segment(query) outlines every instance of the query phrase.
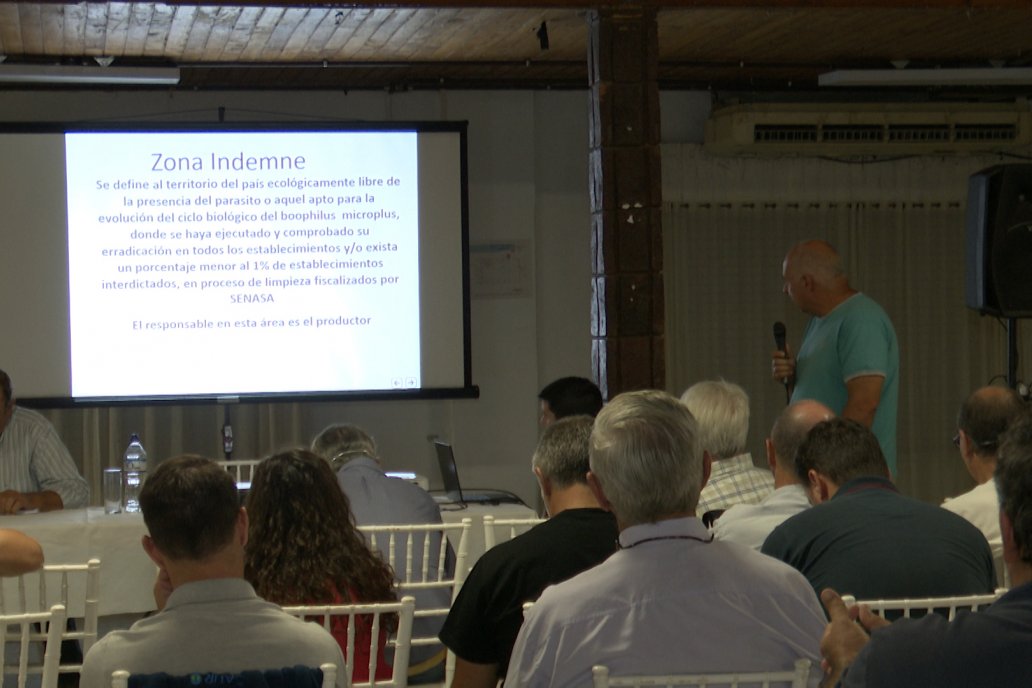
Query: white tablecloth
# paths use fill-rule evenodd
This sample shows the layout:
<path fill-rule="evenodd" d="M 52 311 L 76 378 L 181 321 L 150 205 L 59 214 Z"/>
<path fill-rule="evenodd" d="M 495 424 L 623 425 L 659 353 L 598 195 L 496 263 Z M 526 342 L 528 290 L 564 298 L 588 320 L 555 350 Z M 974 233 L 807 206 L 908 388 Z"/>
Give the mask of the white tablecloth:
<path fill-rule="evenodd" d="M 93 557 L 101 560 L 99 606 L 100 616 L 119 614 L 140 614 L 154 609 L 153 587 L 157 569 L 142 548 L 141 540 L 146 531 L 141 514 L 105 514 L 102 507 L 8 516 L 0 516 L 0 527 L 18 530 L 34 538 L 41 543 L 46 564 L 83 564 Z M 85 597 L 80 577 L 70 580 L 69 600 L 81 600 Z M 14 592 L 14 579 L 4 579 L 5 596 Z M 72 614 L 81 614 L 81 605 L 68 611 Z"/>

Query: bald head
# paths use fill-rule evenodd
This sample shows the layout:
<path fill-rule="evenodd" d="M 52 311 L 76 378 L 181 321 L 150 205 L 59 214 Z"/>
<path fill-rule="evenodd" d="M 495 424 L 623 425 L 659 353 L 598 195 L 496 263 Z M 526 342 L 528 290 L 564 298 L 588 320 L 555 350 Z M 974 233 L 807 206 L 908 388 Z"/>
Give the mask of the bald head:
<path fill-rule="evenodd" d="M 799 447 L 805 439 L 808 432 L 818 423 L 835 417 L 834 412 L 826 406 L 814 400 L 801 400 L 786 407 L 775 421 L 768 443 L 768 459 L 771 463 L 775 476 L 776 488 L 798 482 L 798 478 L 795 466 L 795 457 Z"/>
<path fill-rule="evenodd" d="M 981 457 L 994 460 L 998 449 L 1000 437 L 1025 408 L 1025 403 L 1013 389 L 1000 386 L 986 386 L 974 391 L 965 401 L 958 415 L 958 428 L 966 435 L 970 452 Z"/>
<path fill-rule="evenodd" d="M 843 266 L 841 258 L 835 249 L 828 242 L 821 240 L 809 240 L 794 245 L 788 252 L 783 264 L 783 290 L 801 310 L 812 315 L 823 316 L 853 293 Z"/>

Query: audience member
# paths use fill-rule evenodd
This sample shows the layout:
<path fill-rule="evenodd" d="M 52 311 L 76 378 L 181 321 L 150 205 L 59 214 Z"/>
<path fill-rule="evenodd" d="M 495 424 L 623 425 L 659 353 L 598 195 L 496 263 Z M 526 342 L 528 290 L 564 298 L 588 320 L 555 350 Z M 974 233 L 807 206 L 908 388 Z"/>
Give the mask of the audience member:
<path fill-rule="evenodd" d="M 792 517 L 775 529 L 763 544 L 762 552 L 789 563 L 804 574 L 817 591 L 830 586 L 861 599 L 920 597 L 989 593 L 996 587 L 992 556 L 986 539 L 974 526 L 955 514 L 935 506 L 902 496 L 891 482 L 885 460 L 873 432 L 854 420 L 837 418 L 821 422 L 812 428 L 796 454 L 796 467 L 800 480 L 806 480 L 814 507 Z"/>
<path fill-rule="evenodd" d="M 544 387 L 539 393 L 540 410 L 539 425 L 544 429 L 559 419 L 574 415 L 583 415 L 596 416 L 603 405 L 602 394 L 595 383 L 583 377 L 565 377 L 556 380 Z"/>
<path fill-rule="evenodd" d="M 717 539 L 743 544 L 759 550 L 773 529 L 790 517 L 810 507 L 807 491 L 799 478 L 795 468 L 795 456 L 807 433 L 817 423 L 834 417 L 834 413 L 820 402 L 805 400 L 788 405 L 779 416 L 772 427 L 771 434 L 765 441 L 766 454 L 774 479 L 774 491 L 757 504 L 736 504 L 726 510 L 715 523 L 712 531 Z"/>
<path fill-rule="evenodd" d="M 893 325 L 883 308 L 872 299 L 851 286 L 840 256 L 827 241 L 813 240 L 798 243 L 791 247 L 783 261 L 783 291 L 802 312 L 812 316 L 804 332 L 797 359 L 793 358 L 789 347 L 772 355 L 772 374 L 775 380 L 787 383 L 793 401 L 809 398 L 821 401 L 842 417 L 856 420 L 873 430 L 878 439 L 892 475 L 896 474 L 896 420 L 898 400 L 899 347 Z"/>
<path fill-rule="evenodd" d="M 952 622 L 937 613 L 918 619 L 900 619 L 889 625 L 864 608 L 848 610 L 835 590 L 824 590 L 821 595 L 831 618 L 821 645 L 831 686 L 840 678 L 846 688 L 934 686 L 938 688 L 968 688 L 972 686 L 1032 686 L 1032 662 L 1028 661 L 1027 649 L 1032 643 L 1032 418 L 1026 414 L 1003 436 L 995 471 L 995 486 L 999 493 L 1001 532 L 1005 561 L 1013 587 L 991 606 L 979 612 L 959 614 Z"/>
<path fill-rule="evenodd" d="M 430 493 L 413 483 L 386 475 L 381 465 L 375 440 L 360 427 L 350 424 L 333 424 L 322 430 L 312 443 L 312 450 L 330 463 L 340 488 L 348 498 L 356 525 L 414 525 L 443 523 L 440 510 Z M 437 682 L 444 679 L 445 648 L 436 644 L 411 647 L 409 683 Z M 451 604 L 451 591 L 446 588 L 431 588 L 413 592 L 417 609 L 446 609 Z M 437 635 L 443 623 L 442 616 L 416 617 L 413 626 L 413 636 L 432 637 Z M 424 536 L 416 535 L 413 544 L 413 571 L 421 571 Z M 397 538 L 394 549 L 394 562 L 405 562 L 407 542 L 405 536 Z M 435 533 L 430 536 L 429 553 L 439 552 L 440 535 Z M 446 575 L 451 578 L 454 570 L 454 556 L 449 545 Z M 394 572 L 396 582 L 402 582 L 405 572 L 400 563 Z M 436 562 L 430 562 L 430 571 L 436 571 Z M 385 559 L 390 553 L 380 552 Z"/>
<path fill-rule="evenodd" d="M 816 660 L 825 617 L 810 586 L 796 570 L 740 545 L 714 541 L 695 514 L 699 493 L 709 473 L 711 458 L 700 446 L 695 420 L 685 405 L 665 392 L 643 391 L 619 394 L 600 412 L 591 435 L 589 483 L 600 503 L 614 513 L 620 531 L 619 550 L 597 566 L 545 590 L 528 613 L 513 651 L 505 683 L 508 688 L 527 686 L 591 686 L 591 666 L 603 663 L 617 674 L 710 672 L 788 669 L 800 656 Z"/>
<path fill-rule="evenodd" d="M 943 503 L 943 507 L 965 518 L 981 530 L 989 542 L 998 561 L 998 555 L 1002 553 L 1002 543 L 999 522 L 999 502 L 996 488 L 992 480 L 997 461 L 997 454 L 1000 438 L 1011 422 L 1020 416 L 1024 409 L 1024 403 L 1015 390 L 1004 387 L 987 386 L 979 389 L 972 393 L 963 404 L 958 415 L 958 431 L 954 441 L 968 471 L 977 484 L 975 488 Z"/>
<path fill-rule="evenodd" d="M 16 576 L 40 569 L 44 563 L 44 555 L 39 542 L 19 531 L 7 528 L 0 528 L 0 576 Z"/>
<path fill-rule="evenodd" d="M 452 607 L 439 637 L 457 657 L 453 686 L 457 688 L 493 688 L 506 673 L 512 648 L 523 620 L 522 603 L 535 600 L 548 585 L 564 580 L 601 562 L 615 550 L 617 534 L 616 522 L 612 515 L 602 509 L 587 483 L 589 439 L 593 422 L 591 417 L 581 415 L 561 419 L 544 430 L 532 459 L 532 469 L 538 481 L 549 519 L 510 541 L 499 544 L 481 556 L 465 581 Z"/>
<path fill-rule="evenodd" d="M 341 688 L 348 686 L 343 656 L 337 642 L 317 624 L 307 623 L 283 612 L 279 607 L 258 597 L 243 576 L 248 530 L 248 512 L 239 506 L 236 484 L 227 470 L 213 461 L 197 456 L 182 456 L 161 462 L 148 477 L 140 494 L 141 511 L 149 534 L 143 537 L 143 547 L 159 569 L 154 591 L 158 613 L 137 622 L 129 630 L 109 632 L 92 647 L 83 661 L 81 688 L 110 688 L 112 672 L 123 669 L 135 674 L 166 672 L 173 675 L 238 672 L 251 669 L 277 669 L 299 665 L 317 667 L 326 662 L 338 666 L 337 685 Z"/>
<path fill-rule="evenodd" d="M 50 511 L 65 508 L 81 508 L 88 505 L 89 491 L 86 481 L 80 476 L 72 458 L 51 424 L 38 412 L 17 405 L 10 377 L 0 369 L 0 489 L 0 514 L 11 514 L 29 510 Z"/>
<path fill-rule="evenodd" d="M 347 498 L 337 485 L 331 468 L 321 457 L 307 450 L 298 449 L 277 454 L 263 460 L 256 468 L 247 500 L 250 525 L 246 554 L 245 577 L 263 598 L 282 605 L 372 603 L 394 601 L 393 570 L 372 551 L 355 527 Z M 357 617 L 354 632 L 353 682 L 369 681 L 371 617 Z M 391 680 L 392 669 L 383 656 L 389 628 L 381 627 L 375 675 L 377 680 Z M 331 619 L 331 632 L 346 654 L 348 644 L 348 618 L 339 616 Z"/>
<path fill-rule="evenodd" d="M 713 461 L 712 473 L 699 498 L 697 509 L 700 516 L 710 511 L 725 509 L 735 504 L 756 504 L 770 495 L 774 488 L 774 481 L 769 471 L 755 467 L 750 453 L 746 450 L 749 422 L 749 397 L 741 386 L 725 381 L 703 381 L 689 387 L 680 397 L 697 421 L 698 432 L 702 448 L 709 453 Z"/>

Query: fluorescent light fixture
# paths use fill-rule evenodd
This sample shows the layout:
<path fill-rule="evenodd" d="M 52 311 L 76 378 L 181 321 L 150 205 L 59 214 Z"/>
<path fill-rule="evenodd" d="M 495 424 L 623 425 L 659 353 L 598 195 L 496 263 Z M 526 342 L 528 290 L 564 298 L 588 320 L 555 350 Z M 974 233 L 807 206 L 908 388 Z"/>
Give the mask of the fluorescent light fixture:
<path fill-rule="evenodd" d="M 904 86 L 957 86 L 961 85 L 980 86 L 1032 85 L 1032 68 L 967 68 L 951 69 L 896 69 L 874 70 L 838 70 L 818 75 L 818 86 L 872 86 L 881 87 Z"/>
<path fill-rule="evenodd" d="M 34 83 L 38 84 L 55 83 L 69 84 L 172 85 L 178 84 L 180 79 L 180 71 L 178 67 L 105 67 L 57 65 L 25 65 L 0 63 L 0 83 Z"/>

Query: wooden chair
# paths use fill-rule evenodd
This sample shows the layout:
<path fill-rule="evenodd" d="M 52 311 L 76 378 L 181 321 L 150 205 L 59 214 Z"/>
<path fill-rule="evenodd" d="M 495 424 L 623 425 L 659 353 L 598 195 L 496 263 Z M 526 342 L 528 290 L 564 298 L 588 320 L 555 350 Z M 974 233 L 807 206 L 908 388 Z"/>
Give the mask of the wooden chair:
<path fill-rule="evenodd" d="M 399 602 L 385 603 L 329 605 L 296 605 L 284 607 L 286 612 L 310 621 L 317 621 L 330 633 L 334 617 L 347 616 L 347 644 L 342 649 L 345 659 L 345 671 L 351 687 L 376 686 L 399 688 L 406 687 L 415 600 L 412 596 L 405 596 Z M 357 682 L 353 681 L 355 649 L 356 617 L 370 617 L 371 625 L 368 673 L 369 681 Z M 391 636 L 388 643 L 393 649 L 392 678 L 388 680 L 375 680 L 379 646 L 380 630 L 383 624 L 383 615 L 396 614 L 398 619 L 397 629 Z"/>
<path fill-rule="evenodd" d="M 494 547 L 497 542 L 510 540 L 546 520 L 542 518 L 525 518 L 497 519 L 490 515 L 483 515 L 485 551 Z M 505 528 L 509 530 L 502 530 L 502 539 L 498 541 L 499 530 Z"/>
<path fill-rule="evenodd" d="M 995 592 L 981 595 L 869 600 L 861 600 L 858 604 L 866 605 L 872 612 L 884 618 L 887 613 L 894 617 L 910 618 L 914 612 L 921 612 L 921 615 L 933 612 L 943 614 L 951 621 L 955 618 L 958 611 L 977 611 L 993 603 L 1008 590 L 999 587 Z M 858 603 L 854 596 L 844 594 L 843 599 L 847 607 Z"/>
<path fill-rule="evenodd" d="M 414 618 L 419 626 L 439 629 L 461 587 L 468 567 L 469 534 L 473 519 L 466 517 L 459 523 L 405 525 L 359 526 L 359 530 L 364 533 L 374 551 L 380 552 L 394 569 L 399 593 L 403 595 L 413 595 L 416 599 Z M 411 646 L 441 645 L 435 630 L 432 635 L 419 630 L 413 632 Z M 450 686 L 456 658 L 449 650 L 445 662 L 445 687 Z M 449 554 L 449 533 L 458 541 L 453 562 Z"/>
<path fill-rule="evenodd" d="M 321 688 L 335 688 L 337 671 L 337 666 L 332 663 L 324 663 L 317 668 L 321 674 Z M 118 670 L 112 673 L 112 688 L 128 688 L 131 675 L 129 671 L 123 670 Z M 230 674 L 225 678 L 232 678 L 237 675 Z M 176 681 L 177 677 L 170 677 L 170 681 Z M 269 670 L 278 672 L 281 670 Z M 225 685 L 229 685 L 228 680 Z M 217 678 L 224 678 L 220 676 Z"/>
<path fill-rule="evenodd" d="M 783 686 L 787 684 L 794 688 L 806 688 L 808 684 L 812 663 L 809 659 L 799 659 L 792 670 L 780 670 L 760 672 L 743 672 L 711 674 L 661 675 L 633 675 L 613 677 L 606 666 L 597 665 L 592 668 L 593 688 L 628 687 L 684 686 L 702 688 L 769 688 L 775 685 Z"/>
<path fill-rule="evenodd" d="M 54 605 L 47 611 L 11 614 L 0 614 L 0 627 L 4 628 L 5 650 L 9 644 L 16 643 L 18 662 L 16 677 L 17 688 L 25 688 L 27 679 L 31 672 L 30 659 L 30 650 L 37 639 L 42 638 L 45 648 L 42 664 L 40 668 L 41 677 L 40 688 L 56 688 L 59 673 L 58 668 L 60 653 L 61 636 L 66 624 L 66 611 L 64 605 Z M 6 681 L 7 675 L 15 675 L 6 665 L 6 652 L 0 652 L 0 676 Z M 36 631 L 37 627 L 42 629 L 42 634 Z"/>
<path fill-rule="evenodd" d="M 97 640 L 98 626 L 100 573 L 101 563 L 99 559 L 90 559 L 86 564 L 45 565 L 42 569 L 16 577 L 16 590 L 12 593 L 0 585 L 0 614 L 16 614 L 41 612 L 59 604 L 66 610 L 66 618 L 75 622 L 71 629 L 62 623 L 61 632 L 61 641 L 79 642 L 83 656 Z M 28 667 L 29 674 L 42 674 L 46 659 L 34 656 Z M 59 663 L 59 673 L 81 673 L 81 663 Z M 46 638 L 46 631 L 37 631 L 31 634 L 31 640 L 42 643 Z"/>

